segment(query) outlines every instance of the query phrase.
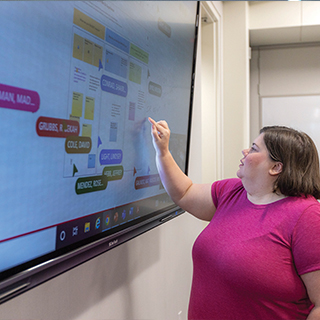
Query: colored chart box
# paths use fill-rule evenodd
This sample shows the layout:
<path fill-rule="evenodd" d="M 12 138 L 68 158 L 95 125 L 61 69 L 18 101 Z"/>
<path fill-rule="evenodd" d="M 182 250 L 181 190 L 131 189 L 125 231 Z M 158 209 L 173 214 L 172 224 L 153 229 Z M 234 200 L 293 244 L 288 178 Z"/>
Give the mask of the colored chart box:
<path fill-rule="evenodd" d="M 122 150 L 118 149 L 102 149 L 100 153 L 100 164 L 103 165 L 116 164 L 120 164 L 122 161 L 123 155 Z"/>
<path fill-rule="evenodd" d="M 82 127 L 82 136 L 86 137 L 90 137 L 91 139 L 92 133 L 92 125 L 90 124 L 83 124 Z"/>
<path fill-rule="evenodd" d="M 112 142 L 116 142 L 117 140 L 118 127 L 118 123 L 116 122 L 111 122 L 110 125 L 110 134 L 109 141 Z"/>
<path fill-rule="evenodd" d="M 0 107 L 5 108 L 19 110 L 24 111 L 35 112 L 39 110 L 40 104 L 40 98 L 39 94 L 35 91 L 24 89 L 17 87 L 10 86 L 2 84 L 0 84 Z"/>
<path fill-rule="evenodd" d="M 92 120 L 94 120 L 94 113 L 95 103 L 95 99 L 91 97 L 86 97 L 85 102 L 85 116 L 84 114 L 85 119 Z"/>
<path fill-rule="evenodd" d="M 92 41 L 82 37 L 76 34 L 74 34 L 73 51 L 73 57 L 80 60 L 97 67 L 100 68 L 103 55 L 103 47 Z"/>
<path fill-rule="evenodd" d="M 82 117 L 82 113 L 83 99 L 83 93 L 73 92 L 72 103 L 72 116 L 78 117 Z"/>
<path fill-rule="evenodd" d="M 106 189 L 108 182 L 107 178 L 104 174 L 100 176 L 94 176 L 78 178 L 76 182 L 75 187 L 76 194 L 81 194 L 99 191 L 104 190 Z"/>
<path fill-rule="evenodd" d="M 150 81 L 148 85 L 148 89 L 149 93 L 156 96 L 161 97 L 162 93 L 162 88 L 159 84 L 153 83 L 155 82 Z"/>
<path fill-rule="evenodd" d="M 94 49 L 93 54 L 93 65 L 99 68 L 99 62 L 102 61 L 103 49 L 101 46 L 95 43 L 94 42 L 93 49 Z"/>
<path fill-rule="evenodd" d="M 38 136 L 55 137 L 64 138 L 70 136 L 78 136 L 79 134 L 79 123 L 76 121 L 64 119 L 45 117 L 39 117 L 36 123 L 36 129 Z"/>
<path fill-rule="evenodd" d="M 130 62 L 129 73 L 129 80 L 138 84 L 141 84 L 141 78 L 142 70 L 141 66 L 138 65 L 132 62 Z"/>
<path fill-rule="evenodd" d="M 129 102 L 129 120 L 134 121 L 135 119 L 135 111 L 136 107 L 134 106 L 137 105 L 133 102 Z"/>
<path fill-rule="evenodd" d="M 95 154 L 89 154 L 88 157 L 88 168 L 95 168 L 95 164 L 96 156 Z"/>
<path fill-rule="evenodd" d="M 149 54 L 140 48 L 135 45 L 131 43 L 130 46 L 130 55 L 138 59 L 146 64 L 148 64 L 149 56 Z"/>
<path fill-rule="evenodd" d="M 102 39 L 104 39 L 105 33 L 105 27 L 101 24 L 95 20 L 78 10 L 79 9 L 74 8 L 74 14 L 73 23 L 77 25 L 83 29 Z"/>
<path fill-rule="evenodd" d="M 124 171 L 123 166 L 119 165 L 121 166 L 112 166 L 104 167 L 103 171 L 103 175 L 107 176 L 108 180 L 108 181 L 121 180 L 123 176 Z"/>
<path fill-rule="evenodd" d="M 128 88 L 126 83 L 113 78 L 109 77 L 105 75 L 102 75 L 101 80 L 101 89 L 104 91 L 120 96 L 125 97 L 127 96 Z"/>
<path fill-rule="evenodd" d="M 80 60 L 83 60 L 83 56 L 84 42 L 84 38 L 76 34 L 74 34 L 73 52 L 73 57 Z"/>
<path fill-rule="evenodd" d="M 69 136 L 66 138 L 65 145 L 65 149 L 66 153 L 71 154 L 69 153 L 76 154 L 80 154 L 87 153 L 91 152 L 92 142 L 90 137 L 76 136 Z"/>
<path fill-rule="evenodd" d="M 87 39 L 84 39 L 84 57 L 83 61 L 90 64 L 93 64 L 93 42 Z"/>
<path fill-rule="evenodd" d="M 107 28 L 106 29 L 106 36 L 105 40 L 112 45 L 117 48 L 127 53 L 129 53 L 130 49 L 130 42 L 116 33 L 111 30 Z"/>
<path fill-rule="evenodd" d="M 137 177 L 135 180 L 135 188 L 136 190 L 150 187 L 158 185 L 160 185 L 160 176 L 157 174 L 153 175 L 150 175 Z"/>
<path fill-rule="evenodd" d="M 115 53 L 106 50 L 105 69 L 107 71 L 119 76 L 123 78 L 127 78 L 127 74 L 128 60 L 120 56 Z"/>

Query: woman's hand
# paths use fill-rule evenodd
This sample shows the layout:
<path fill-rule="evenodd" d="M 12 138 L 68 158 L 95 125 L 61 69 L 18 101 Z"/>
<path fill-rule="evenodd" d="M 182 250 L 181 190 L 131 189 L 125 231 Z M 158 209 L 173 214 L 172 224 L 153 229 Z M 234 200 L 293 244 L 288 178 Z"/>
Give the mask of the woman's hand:
<path fill-rule="evenodd" d="M 163 156 L 169 152 L 169 151 L 170 129 L 166 121 L 162 120 L 158 122 L 154 121 L 153 119 L 149 117 L 148 120 L 151 124 L 151 134 L 153 138 L 153 144 L 156 151 L 159 156 Z"/>
<path fill-rule="evenodd" d="M 156 150 L 156 163 L 161 180 L 167 192 L 175 203 L 185 210 L 197 217 L 206 221 L 210 221 L 216 210 L 211 197 L 211 184 L 193 184 L 189 177 L 181 170 L 173 158 L 169 150 L 170 131 L 167 122 L 162 120 L 163 121 L 155 122 L 152 118 L 147 118 L 152 125 L 151 132 L 153 139 L 153 143 Z"/>

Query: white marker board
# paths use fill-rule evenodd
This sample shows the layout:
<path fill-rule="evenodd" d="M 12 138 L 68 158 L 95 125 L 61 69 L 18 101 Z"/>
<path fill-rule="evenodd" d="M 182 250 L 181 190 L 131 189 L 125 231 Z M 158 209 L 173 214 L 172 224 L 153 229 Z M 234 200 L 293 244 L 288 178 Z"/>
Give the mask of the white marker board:
<path fill-rule="evenodd" d="M 277 97 L 261 97 L 261 127 L 271 125 L 284 125 L 305 132 L 312 138 L 316 145 L 320 155 L 320 95 L 309 95 L 307 96 L 299 96 Z"/>

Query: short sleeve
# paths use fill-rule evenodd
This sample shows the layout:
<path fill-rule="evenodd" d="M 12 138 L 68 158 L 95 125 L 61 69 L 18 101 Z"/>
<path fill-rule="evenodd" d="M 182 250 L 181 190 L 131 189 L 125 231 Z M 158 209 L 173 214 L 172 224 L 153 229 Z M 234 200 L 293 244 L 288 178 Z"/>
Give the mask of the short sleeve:
<path fill-rule="evenodd" d="M 318 270 L 320 270 L 320 204 L 309 206 L 305 211 L 304 211 L 297 223 L 293 231 L 292 238 L 292 248 L 293 256 L 296 268 L 299 275 Z"/>
<path fill-rule="evenodd" d="M 231 193 L 238 189 L 243 188 L 241 180 L 237 178 L 230 178 L 232 179 L 227 179 L 215 181 L 212 185 L 211 188 L 211 193 L 213 202 L 216 208 L 218 208 L 220 200 L 224 198 L 229 196 L 230 194 Z"/>
<path fill-rule="evenodd" d="M 211 187 L 211 194 L 213 202 L 216 208 L 217 208 L 218 204 L 218 200 L 219 188 L 220 181 L 217 181 L 213 183 Z"/>

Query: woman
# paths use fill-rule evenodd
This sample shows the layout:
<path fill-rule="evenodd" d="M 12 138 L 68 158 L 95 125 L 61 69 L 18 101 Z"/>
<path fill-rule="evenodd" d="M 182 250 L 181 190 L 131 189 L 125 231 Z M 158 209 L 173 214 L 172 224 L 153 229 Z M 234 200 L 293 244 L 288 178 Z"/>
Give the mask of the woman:
<path fill-rule="evenodd" d="M 216 320 L 241 319 L 245 320 L 256 319 L 262 320 L 283 319 L 320 319 L 320 204 L 316 199 L 320 199 L 320 184 L 319 161 L 315 145 L 307 135 L 285 127 L 264 127 L 250 149 L 244 150 L 237 174 L 238 178 L 218 181 L 211 185 L 203 184 L 195 184 L 178 168 L 169 151 L 169 143 L 170 131 L 166 122 L 149 119 L 152 126 L 153 143 L 156 150 L 156 162 L 161 179 L 168 193 L 176 204 L 196 217 L 210 222 L 195 242 L 193 250 L 194 273 L 189 306 L 189 319 L 196 320 L 205 319 Z"/>

